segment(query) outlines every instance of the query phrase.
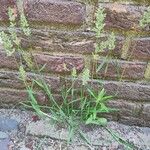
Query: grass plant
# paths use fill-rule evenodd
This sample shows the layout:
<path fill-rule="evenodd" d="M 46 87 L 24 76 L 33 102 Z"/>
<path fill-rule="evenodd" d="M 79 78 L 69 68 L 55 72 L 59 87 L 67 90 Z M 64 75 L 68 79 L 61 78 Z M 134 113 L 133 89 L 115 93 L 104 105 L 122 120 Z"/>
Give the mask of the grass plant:
<path fill-rule="evenodd" d="M 25 85 L 29 96 L 29 101 L 23 104 L 24 106 L 31 107 L 35 110 L 38 115 L 44 118 L 47 117 L 52 120 L 56 123 L 63 124 L 67 127 L 69 132 L 68 139 L 68 145 L 73 139 L 75 134 L 79 134 L 91 147 L 93 145 L 89 140 L 79 128 L 80 124 L 89 125 L 95 125 L 103 127 L 109 132 L 115 140 L 122 144 L 128 149 L 135 149 L 134 145 L 133 145 L 126 141 L 122 138 L 116 133 L 107 127 L 107 118 L 105 118 L 103 114 L 112 112 L 118 110 L 107 107 L 108 101 L 112 100 L 114 96 L 112 95 L 107 95 L 105 89 L 101 88 L 97 91 L 90 85 L 89 80 L 94 76 L 90 74 L 90 70 L 86 68 L 84 70 L 80 75 L 80 85 L 78 88 L 77 86 L 79 82 L 79 77 L 75 68 L 72 69 L 71 80 L 70 86 L 65 85 L 59 88 L 61 89 L 59 94 L 61 97 L 61 99 L 57 99 L 53 94 L 50 85 L 47 84 L 41 72 L 44 67 L 40 68 L 37 66 L 36 70 L 33 69 L 33 65 L 31 59 L 29 59 L 27 54 L 21 47 L 20 40 L 17 35 L 15 31 L 16 23 L 16 16 L 14 13 L 13 9 L 9 8 L 9 12 L 8 10 L 10 24 L 9 28 L 8 33 L 2 31 L 0 34 L 1 39 L 7 55 L 12 57 L 16 52 L 20 54 L 20 60 L 18 64 L 20 76 L 20 80 L 21 79 Z M 99 57 L 99 53 L 106 50 L 106 49 L 112 51 L 115 47 L 115 36 L 112 32 L 105 41 L 99 43 L 99 38 L 101 38 L 103 34 L 105 34 L 104 30 L 104 26 L 105 26 L 104 22 L 106 15 L 103 8 L 97 10 L 96 17 L 95 26 L 93 30 L 96 34 L 96 46 L 95 51 L 93 54 L 93 59 L 97 61 Z M 21 10 L 20 21 L 20 26 L 25 36 L 31 36 L 31 32 L 26 18 L 23 12 Z M 39 87 L 46 96 L 48 101 L 48 105 L 41 105 L 38 101 L 35 94 L 34 87 Z M 28 83 L 26 71 L 22 61 L 25 61 L 30 69 L 34 72 L 38 72 L 41 78 L 36 78 L 32 79 L 32 83 L 30 84 Z M 100 71 L 108 60 L 110 56 L 106 56 L 103 63 L 99 66 L 95 62 L 96 72 Z M 142 19 L 140 24 L 145 26 L 145 19 Z M 147 13 L 145 13 L 143 18 L 147 18 Z M 66 82 L 70 80 L 63 77 Z"/>

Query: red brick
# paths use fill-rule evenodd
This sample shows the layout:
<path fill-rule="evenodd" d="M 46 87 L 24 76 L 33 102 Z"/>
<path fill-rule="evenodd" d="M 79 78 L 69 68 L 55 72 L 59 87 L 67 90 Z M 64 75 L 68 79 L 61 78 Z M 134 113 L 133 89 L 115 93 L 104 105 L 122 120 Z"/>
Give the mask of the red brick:
<path fill-rule="evenodd" d="M 138 29 L 136 30 L 142 29 L 139 26 L 139 21 L 142 16 L 144 12 L 147 8 L 143 6 L 135 5 L 131 5 L 123 4 L 115 2 L 116 3 L 108 3 L 102 4 L 106 10 L 106 15 L 107 13 L 106 20 L 106 28 L 115 28 L 125 30 L 134 29 L 132 30 Z M 148 29 L 143 29 L 146 30 Z M 148 30 L 150 31 L 149 28 Z"/>
<path fill-rule="evenodd" d="M 121 117 L 117 120 L 115 121 L 121 122 L 121 123 L 133 126 L 140 126 L 147 127 L 145 126 L 149 127 L 150 126 L 150 122 L 143 119 L 145 118 L 141 117 L 143 118 L 139 117 L 134 117 L 128 116 L 130 117 L 126 116 L 122 116 L 124 115 L 120 116 Z"/>
<path fill-rule="evenodd" d="M 111 108 L 118 109 L 118 111 L 114 113 L 117 115 L 122 116 L 120 115 L 127 116 L 138 117 L 139 115 L 139 113 L 141 113 L 142 104 L 134 102 L 124 101 L 126 100 L 115 99 L 117 100 L 113 100 L 109 101 L 107 105 Z"/>
<path fill-rule="evenodd" d="M 34 58 L 38 65 L 42 66 L 46 64 L 45 68 L 44 69 L 45 72 L 56 73 L 70 73 L 74 67 L 75 67 L 78 72 L 82 71 L 82 70 L 84 67 L 84 62 L 83 58 L 78 57 L 64 56 L 56 56 L 40 54 L 33 54 L 34 56 Z"/>
<path fill-rule="evenodd" d="M 0 103 L 6 103 L 4 104 L 9 103 L 18 104 L 18 102 L 21 102 L 29 100 L 27 91 L 25 90 L 21 90 L 5 89 L 0 89 Z M 45 102 L 46 98 L 44 94 L 40 92 L 36 93 L 35 94 L 36 99 L 40 102 Z"/>
<path fill-rule="evenodd" d="M 31 39 L 27 39 L 22 37 L 22 47 L 31 49 L 31 48 L 35 51 L 41 51 L 54 52 L 58 52 L 76 54 L 90 54 L 94 53 L 95 49 L 95 45 L 96 41 L 95 34 L 94 34 L 91 32 L 68 32 L 50 31 L 46 31 L 44 32 L 40 30 L 35 30 L 34 29 L 33 34 Z M 117 57 L 117 58 L 121 56 L 121 50 L 123 45 L 124 39 L 124 38 L 120 36 L 116 36 L 115 49 L 110 51 L 106 49 L 102 52 L 99 52 L 99 56 L 100 55 L 106 56 L 108 53 L 112 56 Z M 97 43 L 99 43 L 106 40 L 107 39 L 107 35 L 97 40 Z"/>
<path fill-rule="evenodd" d="M 25 89 L 25 87 L 24 83 L 20 80 L 19 75 L 19 73 L 18 72 L 6 71 L 1 71 L 0 74 L 0 87 L 6 88 L 21 89 Z M 59 77 L 55 77 L 49 76 L 51 77 L 47 76 L 43 76 L 42 79 L 44 79 L 49 86 L 51 86 L 51 90 L 55 92 L 58 92 L 56 91 L 60 90 L 60 82 Z M 40 79 L 40 76 L 36 74 L 31 73 L 27 73 L 27 79 L 28 83 L 32 83 L 30 82 L 34 79 L 38 79 L 36 80 Z"/>
<path fill-rule="evenodd" d="M 145 101 L 150 102 L 150 85 L 148 82 L 147 84 L 141 83 L 137 83 L 121 81 L 112 81 L 100 80 L 92 79 L 94 80 L 89 80 L 89 86 L 96 91 L 100 91 L 103 87 L 106 91 L 107 95 L 111 95 L 115 97 L 113 98 L 120 99 L 130 101 L 140 102 L 144 102 Z M 82 82 L 83 81 L 80 80 L 76 81 L 75 86 L 77 88 L 81 88 L 82 84 Z M 66 84 L 69 88 L 71 85 L 71 79 L 70 81 L 69 79 L 65 81 Z"/>
<path fill-rule="evenodd" d="M 143 107 L 142 116 L 144 119 L 145 120 L 148 122 L 150 122 L 150 103 L 146 103 L 142 105 L 144 106 Z"/>
<path fill-rule="evenodd" d="M 99 77 L 100 78 L 117 79 L 126 79 L 133 80 L 142 79 L 144 78 L 144 74 L 147 64 L 148 63 L 142 62 L 134 62 L 128 61 L 112 60 L 108 60 L 108 62 L 104 61 L 106 60 L 101 60 L 98 64 L 98 66 L 104 63 L 103 68 L 99 70 L 97 74 L 95 72 L 95 76 Z"/>
<path fill-rule="evenodd" d="M 17 63 L 14 57 L 10 56 L 10 57 L 7 56 L 5 52 L 2 52 L 0 49 L 0 68 L 4 68 L 13 69 L 17 69 L 18 67 Z"/>
<path fill-rule="evenodd" d="M 25 88 L 24 84 L 19 78 L 19 74 L 17 73 L 5 71 L 1 71 L 0 74 L 0 87 L 7 88 L 13 88 L 20 89 Z"/>
<path fill-rule="evenodd" d="M 131 46 L 128 53 L 128 57 L 132 59 L 144 60 L 145 61 L 150 61 L 150 38 L 137 38 L 139 39 L 134 39 L 136 40 L 132 41 Z"/>
<path fill-rule="evenodd" d="M 24 3 L 24 5 L 25 11 L 30 21 L 36 21 L 54 23 L 72 24 L 82 24 L 85 19 L 85 9 L 84 5 L 81 4 L 76 2 L 63 1 L 59 0 L 55 1 L 56 0 L 25 0 Z"/>
<path fill-rule="evenodd" d="M 125 82 L 109 81 L 105 81 L 101 83 L 107 92 L 108 95 L 112 95 L 119 99 L 132 100 L 139 102 L 144 101 L 148 101 L 149 103 L 150 99 L 150 87 L 149 85 L 145 85 L 129 82 Z"/>
<path fill-rule="evenodd" d="M 47 39 L 43 37 L 43 40 L 36 38 L 37 39 L 32 39 L 32 42 L 31 40 L 29 41 L 25 39 L 22 39 L 22 46 L 25 48 L 31 48 L 31 46 L 33 50 L 36 51 L 38 50 L 52 52 L 50 51 L 55 52 L 53 51 L 58 52 L 70 53 L 87 54 L 92 54 L 90 53 L 94 52 L 95 48 L 94 46 L 94 42 L 90 40 L 85 41 L 85 40 L 78 42 L 79 41 L 75 42 L 76 41 L 72 42 L 55 42 L 53 40 L 55 39 Z M 51 42 L 52 40 L 53 42 Z"/>

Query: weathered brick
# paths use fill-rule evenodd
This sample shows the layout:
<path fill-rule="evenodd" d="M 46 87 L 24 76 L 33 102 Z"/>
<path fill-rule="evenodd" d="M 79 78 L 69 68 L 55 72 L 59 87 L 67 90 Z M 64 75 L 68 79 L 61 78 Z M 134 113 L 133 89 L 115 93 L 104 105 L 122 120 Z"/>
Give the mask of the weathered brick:
<path fill-rule="evenodd" d="M 105 40 L 107 36 L 106 34 L 101 39 L 95 39 L 95 32 L 90 32 L 90 27 L 88 32 L 73 31 L 67 32 L 63 30 L 49 30 L 43 28 L 43 25 L 51 25 L 55 26 L 57 24 L 58 29 L 60 24 L 62 28 L 66 25 L 72 26 L 77 28 L 85 22 L 85 29 L 93 18 L 93 14 L 91 14 L 91 20 L 86 19 L 86 15 L 85 4 L 77 2 L 73 0 L 23 0 L 24 5 L 23 6 L 28 20 L 33 22 L 32 37 L 21 36 L 23 48 L 33 50 L 33 55 L 37 63 L 40 67 L 46 64 L 44 70 L 48 74 L 43 76 L 47 84 L 52 85 L 52 91 L 55 92 L 54 97 L 61 102 L 62 98 L 58 93 L 63 82 L 57 77 L 52 76 L 51 74 L 69 74 L 74 66 L 79 73 L 84 67 L 84 61 L 82 57 L 75 54 L 91 55 L 95 51 L 95 42 L 100 42 Z M 90 80 L 91 86 L 97 90 L 101 90 L 102 87 L 104 87 L 108 95 L 113 95 L 118 101 L 109 101 L 109 106 L 120 109 L 121 110 L 110 117 L 115 117 L 116 120 L 124 123 L 140 125 L 150 125 L 149 107 L 150 97 L 150 83 L 143 83 L 144 72 L 146 67 L 146 63 L 150 60 L 150 39 L 146 37 L 142 38 L 131 39 L 128 51 L 122 58 L 126 59 L 131 61 L 123 61 L 121 60 L 109 62 L 107 66 L 107 72 L 104 68 L 102 72 L 98 72 L 98 77 L 105 77 L 105 79 L 109 79 L 109 81 L 101 81 L 103 84 L 98 84 L 99 80 Z M 7 70 L 19 70 L 16 61 L 13 57 L 7 57 L 5 53 L 1 49 L 3 49 L 0 44 L 0 103 L 17 103 L 21 101 L 25 101 L 28 99 L 28 95 L 24 85 L 19 78 L 19 73 Z M 148 31 L 147 33 L 143 32 L 138 32 L 148 36 L 149 28 L 141 29 L 139 26 L 139 21 L 146 7 L 132 4 L 108 3 L 110 2 L 101 4 L 106 8 L 107 17 L 106 15 L 106 29 L 110 30 L 113 28 L 117 31 L 125 31 L 133 30 L 132 34 L 136 31 Z M 4 22 L 8 20 L 7 10 L 9 6 L 14 7 L 14 12 L 17 16 L 17 10 L 15 4 L 16 0 L 0 0 L 0 22 Z M 120 58 L 123 44 L 124 44 L 124 38 L 120 36 L 116 36 L 116 48 L 111 51 L 105 50 L 98 55 L 106 56 L 109 52 L 113 58 Z M 34 87 L 35 93 L 38 101 L 47 102 L 47 96 L 38 89 L 40 88 Z M 41 75 L 34 75 L 31 73 L 27 73 L 27 79 L 30 84 L 32 78 L 38 77 Z M 122 77 L 127 82 L 114 81 L 110 81 L 110 79 L 115 81 L 119 74 L 123 74 Z M 148 66 L 144 78 L 149 79 Z M 132 83 L 131 80 L 141 80 L 141 83 Z M 41 29 L 34 29 L 35 24 L 39 25 Z M 82 85 L 80 79 L 77 84 L 77 88 Z M 59 56 L 62 52 L 63 56 Z M 4 31 L 4 28 L 0 29 Z M 101 64 L 101 61 L 97 63 Z M 145 62 L 138 62 L 143 61 Z"/>
<path fill-rule="evenodd" d="M 141 118 L 142 108 L 142 103 L 137 103 L 133 101 L 128 101 L 119 99 L 115 99 L 117 100 L 109 101 L 107 105 L 111 108 L 119 109 L 117 110 L 119 111 L 115 111 L 108 114 L 105 114 L 105 118 L 106 117 L 110 120 L 111 120 L 123 123 L 124 124 L 142 126 L 149 126 L 149 122 L 147 122 L 142 116 Z"/>
<path fill-rule="evenodd" d="M 108 56 L 108 55 L 112 57 L 119 58 L 121 57 L 122 49 L 124 41 L 124 38 L 120 36 L 116 36 L 115 39 L 115 48 L 110 50 L 108 50 L 108 48 L 101 50 L 103 51 L 98 52 L 98 54 L 104 56 Z M 107 37 L 109 36 L 105 36 L 104 38 L 100 38 L 97 43 L 97 45 L 100 45 L 103 41 L 107 41 Z"/>
<path fill-rule="evenodd" d="M 25 88 L 24 84 L 19 78 L 19 74 L 17 73 L 5 71 L 1 71 L 0 74 L 0 87 L 9 88 L 13 88 L 20 89 Z"/>
<path fill-rule="evenodd" d="M 137 62 L 125 61 L 115 60 L 111 60 L 105 61 L 107 60 L 101 60 L 98 64 L 98 66 L 102 64 L 103 64 L 102 70 L 101 68 L 98 72 L 99 73 L 95 73 L 95 76 L 100 78 L 117 79 L 127 79 L 131 80 L 142 79 L 144 78 L 144 74 L 147 64 L 148 63 L 142 62 Z"/>
<path fill-rule="evenodd" d="M 0 74 L 0 87 L 6 88 L 21 89 L 25 89 L 25 85 L 24 84 L 19 77 L 19 73 L 18 72 L 6 71 L 1 71 Z M 59 86 L 60 88 L 60 82 L 59 77 L 55 77 L 49 76 L 51 77 L 47 76 L 43 76 L 42 79 L 44 79 L 46 83 L 50 86 L 51 86 L 51 90 L 55 92 L 59 91 L 60 90 Z M 31 73 L 27 73 L 27 82 L 30 83 L 32 83 L 30 82 L 34 79 L 39 80 L 37 79 L 41 79 L 41 76 L 36 74 Z"/>
<path fill-rule="evenodd" d="M 142 104 L 134 102 L 131 102 L 123 100 L 113 100 L 109 101 L 107 105 L 111 108 L 114 108 L 119 110 L 114 113 L 118 116 L 118 119 L 121 115 L 125 116 L 138 117 L 139 115 L 139 113 L 141 113 Z"/>
<path fill-rule="evenodd" d="M 90 40 L 85 41 L 87 40 L 72 42 L 54 42 L 54 39 L 44 39 L 43 37 L 43 40 L 39 39 L 35 39 L 31 41 L 25 40 L 27 39 L 22 39 L 22 46 L 25 48 L 31 48 L 35 51 L 39 50 L 43 51 L 54 52 L 72 53 L 85 54 L 90 54 L 95 51 L 94 42 Z"/>
<path fill-rule="evenodd" d="M 0 50 L 0 68 L 4 68 L 13 69 L 17 69 L 18 67 L 17 63 L 14 57 L 10 56 L 9 58 L 6 54 L 6 53 Z"/>
<path fill-rule="evenodd" d="M 150 60 L 150 38 L 138 38 L 134 40 L 131 42 L 131 45 L 129 49 L 128 56 L 129 58 L 141 60 L 148 61 Z"/>
<path fill-rule="evenodd" d="M 133 125 L 136 126 L 140 126 L 147 127 L 145 126 L 149 127 L 150 126 L 150 122 L 149 122 L 145 120 L 143 119 L 145 118 L 139 117 L 134 117 L 128 116 L 130 117 L 127 116 L 122 116 L 124 115 L 120 116 L 119 120 L 115 120 L 124 124 L 125 124 L 133 126 Z"/>
<path fill-rule="evenodd" d="M 64 1 L 58 0 L 57 1 L 51 0 L 40 0 L 42 1 L 36 0 L 25 0 L 24 3 L 24 8 L 29 20 L 32 21 L 44 22 L 55 23 L 72 24 L 82 24 L 85 19 L 85 8 L 83 4 L 75 2 Z"/>
<path fill-rule="evenodd" d="M 150 87 L 149 85 L 145 85 L 139 84 L 128 82 L 121 82 L 111 81 L 107 81 L 103 83 L 105 90 L 106 88 L 107 94 L 114 95 L 116 95 L 117 98 L 122 98 L 126 100 L 131 100 L 138 101 L 142 100 L 143 101 L 150 101 Z"/>
<path fill-rule="evenodd" d="M 91 33 L 83 32 L 68 32 L 49 30 L 50 31 L 42 30 L 33 30 L 32 33 L 32 37 L 33 38 L 29 39 L 22 37 L 22 47 L 32 49 L 35 51 L 39 50 L 43 51 L 54 52 L 73 53 L 86 54 L 90 54 L 95 50 L 94 45 L 94 34 L 90 32 Z"/>
<path fill-rule="evenodd" d="M 140 101 L 144 102 L 145 101 L 150 102 L 150 85 L 148 82 L 146 85 L 138 83 L 128 82 L 114 81 L 98 80 L 92 79 L 94 80 L 89 80 L 89 82 L 88 82 L 91 88 L 95 90 L 96 91 L 100 91 L 103 87 L 106 91 L 107 96 L 108 95 L 112 95 L 113 96 L 117 99 L 121 99 L 129 101 L 134 100 L 132 101 L 142 102 Z M 79 80 L 77 82 L 76 80 L 75 87 L 77 88 L 81 88 L 82 82 L 83 81 Z M 69 88 L 71 85 L 71 80 L 69 79 L 65 81 L 66 84 Z"/>
<path fill-rule="evenodd" d="M 0 103 L 11 103 L 18 104 L 18 102 L 21 102 L 29 100 L 27 91 L 21 90 L 5 89 L 0 89 Z M 40 92 L 36 93 L 35 92 L 35 96 L 37 100 L 37 101 L 41 102 L 45 102 L 46 100 L 46 98 L 44 94 Z"/>
<path fill-rule="evenodd" d="M 111 95 L 118 99 L 123 99 L 129 101 L 127 100 L 140 101 L 150 101 L 150 86 L 149 84 L 145 85 L 141 83 L 142 84 L 129 82 L 113 81 L 97 80 L 89 80 L 89 83 L 91 87 L 97 91 L 101 90 L 103 86 L 107 93 L 107 95 Z M 81 87 L 82 81 L 80 80 L 74 85 L 78 88 Z M 69 85 L 69 80 L 68 83 Z"/>
<path fill-rule="evenodd" d="M 143 104 L 143 107 L 142 116 L 144 119 L 145 120 L 149 122 L 150 122 L 150 103 L 145 104 L 147 103 Z"/>
<path fill-rule="evenodd" d="M 0 21 L 4 21 L 8 20 L 8 8 L 11 7 L 12 8 L 16 8 L 15 4 L 16 0 L 0 0 Z"/>
<path fill-rule="evenodd" d="M 84 67 L 84 62 L 83 58 L 79 57 L 63 56 L 56 56 L 40 54 L 33 54 L 34 58 L 38 65 L 42 66 L 46 64 L 45 68 L 44 69 L 45 72 L 56 73 L 70 73 L 73 68 L 75 67 L 77 71 L 82 71 L 82 70 Z"/>
<path fill-rule="evenodd" d="M 133 29 L 133 30 L 137 29 L 137 30 L 141 29 L 139 25 L 139 21 L 141 18 L 144 12 L 147 8 L 143 6 L 135 5 L 128 5 L 115 2 L 116 3 L 106 3 L 100 4 L 107 10 L 105 10 L 107 15 L 106 16 L 106 28 L 114 28 L 126 30 Z M 150 29 L 143 29 L 148 31 Z"/>
<path fill-rule="evenodd" d="M 48 31 L 34 30 L 32 33 L 32 38 L 28 39 L 23 37 L 21 39 L 22 47 L 34 50 L 35 51 L 43 51 L 54 52 L 71 53 L 71 54 L 75 53 L 80 54 L 90 54 L 94 53 L 95 49 L 96 41 L 95 34 L 92 33 L 94 32 L 72 32 Z M 113 50 L 104 49 L 104 51 L 100 52 L 99 51 L 99 55 L 103 55 L 104 56 L 108 55 L 108 53 L 112 56 L 117 58 L 121 57 L 121 50 L 124 42 L 124 38 L 120 36 L 116 36 L 115 49 Z M 104 36 L 97 40 L 98 45 L 99 44 L 103 41 L 107 40 L 108 35 L 104 35 Z"/>

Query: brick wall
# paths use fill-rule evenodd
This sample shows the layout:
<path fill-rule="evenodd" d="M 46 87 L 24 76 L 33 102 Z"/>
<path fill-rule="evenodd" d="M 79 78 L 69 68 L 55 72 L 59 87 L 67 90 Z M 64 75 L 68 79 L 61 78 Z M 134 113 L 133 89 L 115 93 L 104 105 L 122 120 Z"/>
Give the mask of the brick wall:
<path fill-rule="evenodd" d="M 86 67 L 87 67 L 91 70 L 93 62 L 92 57 L 92 52 L 94 52 L 96 40 L 95 35 L 92 31 L 95 9 L 100 6 L 103 6 L 107 15 L 105 23 L 106 23 L 105 29 L 108 33 L 102 38 L 98 40 L 100 41 L 104 40 L 111 31 L 114 31 L 116 38 L 116 48 L 111 53 L 111 58 L 107 66 L 107 70 L 104 69 L 93 76 L 95 79 L 92 84 L 95 88 L 99 87 L 97 80 L 101 79 L 108 94 L 117 94 L 115 101 L 110 102 L 111 107 L 120 108 L 120 111 L 110 116 L 110 119 L 116 120 L 125 123 L 146 126 L 150 126 L 150 62 L 150 27 L 148 26 L 143 29 L 139 26 L 139 21 L 143 13 L 147 8 L 148 4 L 146 2 L 138 4 L 132 1 L 128 2 L 117 2 L 89 3 L 85 0 L 24 0 L 23 5 L 25 13 L 29 21 L 32 32 L 32 37 L 28 38 L 22 36 L 21 38 L 23 47 L 27 50 L 32 51 L 33 56 L 39 65 L 47 64 L 43 72 L 48 83 L 52 86 L 52 90 L 55 92 L 56 96 L 60 86 L 63 84 L 58 76 L 65 74 L 68 78 L 73 67 L 75 67 L 79 73 Z M 0 46 L 0 100 L 1 104 L 8 103 L 16 103 L 20 101 L 25 101 L 27 97 L 24 86 L 19 79 L 17 69 L 18 69 L 16 61 L 13 57 L 6 57 L 2 46 Z M 0 30 L 7 30 L 6 26 L 8 22 L 7 10 L 9 6 L 15 8 L 16 8 L 15 0 L 0 0 Z M 99 59 L 98 64 L 102 64 L 104 57 L 109 53 L 106 49 L 104 53 L 99 53 Z M 41 93 L 37 92 L 38 98 L 43 101 L 45 100 L 45 96 Z M 28 72 L 29 81 L 33 74 Z M 119 73 L 121 76 L 121 81 L 118 75 L 118 70 L 115 68 L 119 68 Z M 67 69 L 63 67 L 65 62 Z"/>

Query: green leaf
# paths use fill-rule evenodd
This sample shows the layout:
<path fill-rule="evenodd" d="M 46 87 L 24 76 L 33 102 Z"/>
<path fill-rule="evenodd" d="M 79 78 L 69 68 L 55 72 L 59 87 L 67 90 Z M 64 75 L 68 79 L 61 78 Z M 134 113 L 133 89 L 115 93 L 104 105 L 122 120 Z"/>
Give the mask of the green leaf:
<path fill-rule="evenodd" d="M 80 129 L 79 133 L 82 139 L 86 141 L 90 146 L 91 144 L 91 142 L 90 141 L 82 131 Z"/>
<path fill-rule="evenodd" d="M 39 70 L 39 72 L 43 71 L 45 68 L 47 64 L 44 64 Z"/>
<path fill-rule="evenodd" d="M 93 98 L 97 99 L 97 96 L 95 95 L 93 91 L 88 88 L 89 89 L 87 89 L 91 96 L 93 96 Z"/>
<path fill-rule="evenodd" d="M 82 112 L 85 107 L 87 103 L 87 97 L 85 97 L 83 101 L 81 99 L 81 110 Z"/>
<path fill-rule="evenodd" d="M 107 96 L 103 97 L 104 98 L 100 101 L 102 102 L 105 102 L 111 100 L 113 100 L 111 99 L 115 97 L 113 96 Z"/>
<path fill-rule="evenodd" d="M 107 62 L 108 61 L 107 58 L 108 60 L 107 55 L 103 60 L 103 61 L 98 67 L 96 70 L 96 73 L 98 73 L 104 66 Z"/>
<path fill-rule="evenodd" d="M 44 87 L 42 83 L 38 81 L 33 79 L 33 83 L 34 82 L 40 87 L 43 89 Z"/>
<path fill-rule="evenodd" d="M 106 118 L 98 118 L 97 121 L 99 124 L 99 125 L 104 126 L 108 125 L 106 124 L 108 123 Z"/>
<path fill-rule="evenodd" d="M 109 108 L 103 103 L 101 103 L 101 107 L 100 111 L 103 112 L 109 113 L 107 112 L 109 112 Z"/>
<path fill-rule="evenodd" d="M 74 134 L 75 130 L 74 132 L 75 129 L 73 127 L 69 126 L 69 133 L 67 141 L 67 143 L 71 143 L 70 142 L 73 138 Z"/>
<path fill-rule="evenodd" d="M 97 103 L 99 103 L 103 98 L 106 93 L 104 87 L 98 94 L 98 96 L 97 101 L 98 99 Z"/>
<path fill-rule="evenodd" d="M 85 124 L 89 125 L 87 124 L 93 124 L 97 125 L 106 126 L 107 124 L 107 119 L 106 118 L 102 118 L 94 119 L 92 115 L 87 119 Z"/>
<path fill-rule="evenodd" d="M 93 116 L 92 115 L 87 119 L 85 124 L 91 124 L 93 121 Z"/>

